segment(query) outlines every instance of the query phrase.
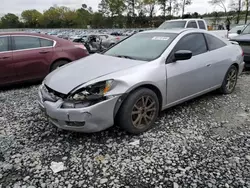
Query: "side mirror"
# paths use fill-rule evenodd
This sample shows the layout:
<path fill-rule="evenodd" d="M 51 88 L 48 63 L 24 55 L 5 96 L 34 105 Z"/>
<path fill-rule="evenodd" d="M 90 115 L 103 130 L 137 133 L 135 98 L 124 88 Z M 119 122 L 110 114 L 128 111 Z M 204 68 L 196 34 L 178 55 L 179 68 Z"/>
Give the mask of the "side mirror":
<path fill-rule="evenodd" d="M 237 34 L 241 34 L 242 31 L 241 30 L 237 30 Z"/>
<path fill-rule="evenodd" d="M 174 56 L 174 60 L 176 61 L 181 60 L 186 60 L 191 59 L 192 55 L 192 52 L 188 50 L 180 50 L 176 52 L 175 52 Z"/>

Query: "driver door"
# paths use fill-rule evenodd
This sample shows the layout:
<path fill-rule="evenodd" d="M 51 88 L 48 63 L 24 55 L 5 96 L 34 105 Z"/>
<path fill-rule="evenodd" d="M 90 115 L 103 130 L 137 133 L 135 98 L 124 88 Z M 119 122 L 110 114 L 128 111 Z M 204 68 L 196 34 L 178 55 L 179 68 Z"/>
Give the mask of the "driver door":
<path fill-rule="evenodd" d="M 209 82 L 211 81 L 210 66 L 210 59 L 205 39 L 203 34 L 199 33 L 193 33 L 184 36 L 177 44 L 170 55 L 166 62 L 167 82 L 167 105 L 171 106 L 194 97 L 209 89 L 210 85 Z M 174 53 L 180 50 L 190 50 L 193 54 L 192 58 L 188 60 L 178 61 L 174 61 Z"/>

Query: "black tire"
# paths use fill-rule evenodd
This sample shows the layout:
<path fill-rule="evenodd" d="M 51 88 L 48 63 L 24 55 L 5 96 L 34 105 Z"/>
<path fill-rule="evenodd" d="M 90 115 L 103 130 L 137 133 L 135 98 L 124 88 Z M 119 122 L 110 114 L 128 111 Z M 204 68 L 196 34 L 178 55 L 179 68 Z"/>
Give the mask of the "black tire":
<path fill-rule="evenodd" d="M 51 67 L 50 72 L 51 72 L 64 65 L 70 62 L 66 60 L 59 60 L 54 63 L 53 64 Z"/>
<path fill-rule="evenodd" d="M 151 128 L 155 121 L 159 113 L 159 101 L 157 95 L 152 90 L 145 88 L 140 88 L 131 93 L 125 100 L 120 108 L 118 113 L 116 117 L 116 122 L 121 128 L 130 133 L 135 134 L 139 134 L 146 131 Z M 137 114 L 132 115 L 132 112 Z M 153 104 L 152 108 L 149 106 Z M 138 119 L 138 125 L 134 125 L 137 124 Z M 145 105 L 142 104 L 143 102 Z M 136 113 L 139 112 L 140 110 L 140 113 Z M 140 106 L 141 103 L 142 105 Z M 141 108 L 136 108 L 139 107 Z M 134 110 L 136 109 L 137 111 Z"/>
<path fill-rule="evenodd" d="M 235 87 L 237 83 L 238 74 L 238 70 L 235 65 L 232 65 L 228 70 L 226 74 L 222 85 L 220 89 L 220 92 L 223 94 L 231 94 L 235 89 Z"/>

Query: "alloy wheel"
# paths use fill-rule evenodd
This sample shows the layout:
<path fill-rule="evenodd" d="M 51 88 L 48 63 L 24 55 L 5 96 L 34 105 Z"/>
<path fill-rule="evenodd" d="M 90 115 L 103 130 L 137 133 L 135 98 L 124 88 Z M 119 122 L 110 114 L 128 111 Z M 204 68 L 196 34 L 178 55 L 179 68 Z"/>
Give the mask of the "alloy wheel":
<path fill-rule="evenodd" d="M 132 115 L 131 113 L 132 122 L 135 128 L 142 129 L 149 125 L 153 120 L 155 116 L 156 111 L 157 111 L 156 107 L 156 103 L 152 97 L 150 96 L 143 96 L 137 100 L 132 109 Z"/>
<path fill-rule="evenodd" d="M 226 85 L 227 90 L 231 92 L 234 88 L 236 84 L 237 80 L 237 71 L 235 69 L 231 69 L 229 73 L 228 74 Z"/>

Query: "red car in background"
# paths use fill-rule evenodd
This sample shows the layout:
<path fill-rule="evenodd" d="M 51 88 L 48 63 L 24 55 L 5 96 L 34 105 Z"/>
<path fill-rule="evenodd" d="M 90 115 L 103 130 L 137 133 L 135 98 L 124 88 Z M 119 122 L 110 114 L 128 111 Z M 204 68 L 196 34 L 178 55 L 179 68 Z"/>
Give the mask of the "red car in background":
<path fill-rule="evenodd" d="M 0 33 L 0 85 L 4 85 L 19 82 L 34 80 L 40 80 L 44 78 L 47 74 L 61 66 L 84 57 L 89 54 L 87 50 L 84 45 L 76 43 L 62 39 L 52 36 L 40 34 L 30 33 Z"/>

